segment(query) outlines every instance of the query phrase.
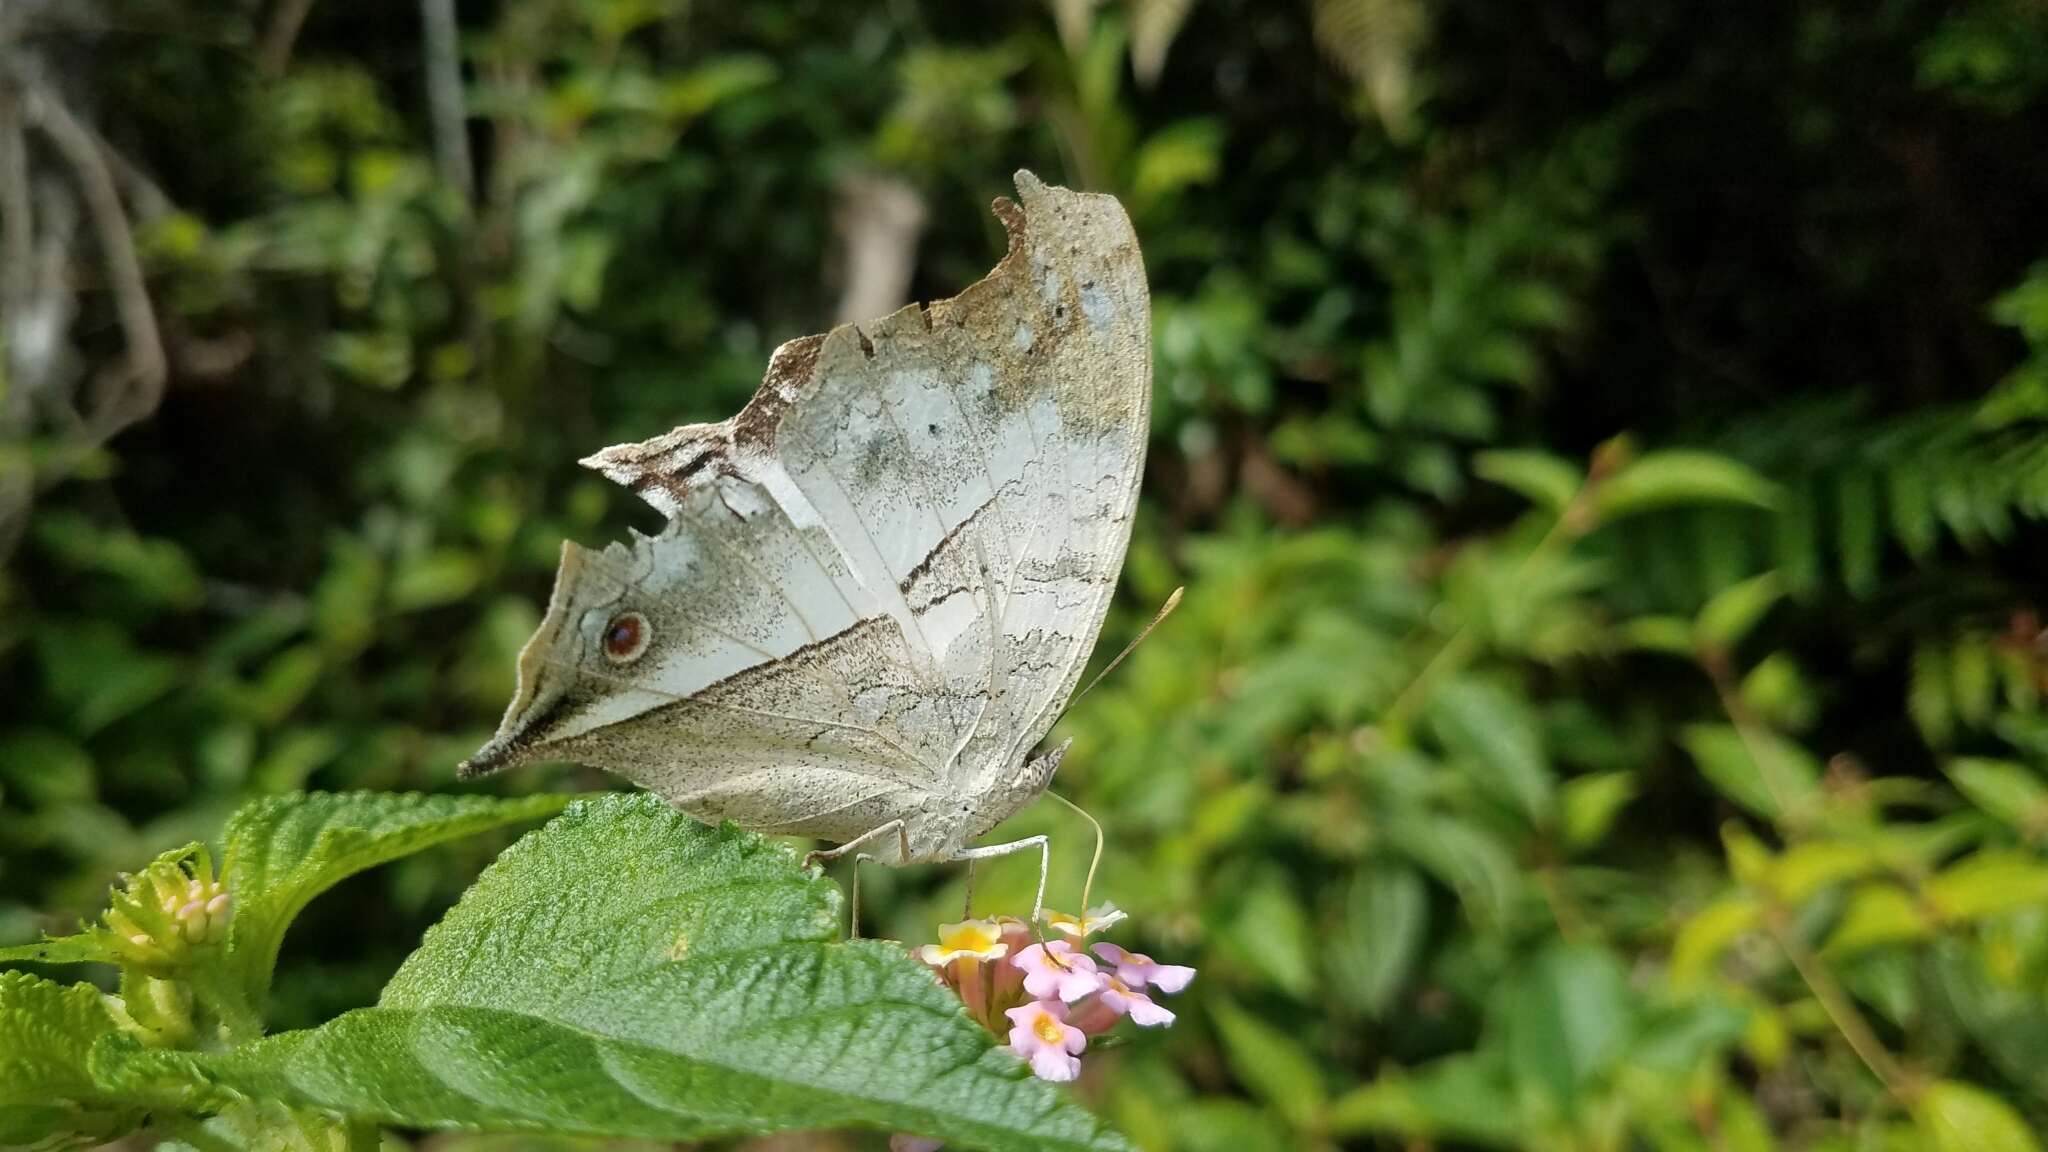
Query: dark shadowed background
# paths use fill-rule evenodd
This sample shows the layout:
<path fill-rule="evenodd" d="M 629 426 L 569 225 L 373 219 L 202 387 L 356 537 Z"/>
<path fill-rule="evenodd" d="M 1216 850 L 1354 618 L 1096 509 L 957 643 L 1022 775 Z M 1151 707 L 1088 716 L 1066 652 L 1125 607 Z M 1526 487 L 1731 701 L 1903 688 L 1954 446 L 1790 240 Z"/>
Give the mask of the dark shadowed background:
<path fill-rule="evenodd" d="M 1177 1027 L 1092 1058 L 1079 1090 L 1147 1149 L 2029 1150 L 2048 1115 L 2048 639 L 2048 210 L 2048 5 L 2039 0 L 1813 0 L 1707 5 L 1660 0 L 1006 0 L 1000 3 L 627 0 L 7 0 L 0 21 L 0 945 L 96 912 L 113 873 L 200 837 L 249 796 L 297 788 L 454 789 L 453 765 L 493 727 L 565 537 L 598 544 L 655 517 L 572 462 L 594 448 L 735 410 L 779 341 L 960 289 L 1000 255 L 990 202 L 1017 168 L 1122 197 L 1141 236 L 1154 293 L 1156 400 L 1144 506 L 1100 664 L 1182 583 L 1183 608 L 1064 722 L 1075 743 L 1056 785 L 1110 830 L 1101 892 L 1133 914 L 1124 940 L 1202 970 Z M 504 839 L 419 856 L 354 881 L 316 905 L 285 946 L 277 1025 L 306 1025 L 365 1002 Z M 957 873 L 869 873 L 874 930 L 918 942 L 957 913 Z M 1086 826 L 1044 803 L 1016 823 L 1056 835 L 1055 906 L 1078 900 Z M 981 909 L 1022 912 L 1032 875 L 1022 860 L 986 870 Z M 489 781 L 510 791 L 612 786 L 567 767 Z"/>

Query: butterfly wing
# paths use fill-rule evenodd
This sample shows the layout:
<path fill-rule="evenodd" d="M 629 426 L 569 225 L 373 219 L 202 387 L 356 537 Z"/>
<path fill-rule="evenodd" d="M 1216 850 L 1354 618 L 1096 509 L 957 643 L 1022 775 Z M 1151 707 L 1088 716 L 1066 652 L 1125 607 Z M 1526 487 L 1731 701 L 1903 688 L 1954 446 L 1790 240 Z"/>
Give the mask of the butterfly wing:
<path fill-rule="evenodd" d="M 497 739 L 470 763 L 478 769 L 543 754 L 608 766 L 697 814 L 842 840 L 947 796 L 974 793 L 974 773 L 996 771 L 1025 753 L 1055 720 L 1099 631 L 1128 540 L 1149 411 L 1149 323 L 1142 263 L 1127 218 L 1113 199 L 1051 188 L 1020 172 L 1020 204 L 997 203 L 1011 243 L 1002 264 L 960 296 L 782 346 L 757 396 L 735 418 L 605 450 L 585 462 L 637 492 L 670 518 L 662 535 L 564 566 L 547 622 L 522 656 L 521 687 Z M 625 608 L 646 614 L 655 638 L 642 662 L 607 674 L 596 654 L 607 622 Z"/>

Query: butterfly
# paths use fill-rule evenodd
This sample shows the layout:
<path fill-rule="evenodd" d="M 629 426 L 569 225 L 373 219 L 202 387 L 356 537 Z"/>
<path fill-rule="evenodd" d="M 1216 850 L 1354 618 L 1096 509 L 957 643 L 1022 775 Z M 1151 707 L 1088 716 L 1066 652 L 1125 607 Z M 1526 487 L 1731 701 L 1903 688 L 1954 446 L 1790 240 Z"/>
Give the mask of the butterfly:
<path fill-rule="evenodd" d="M 996 200 L 1009 250 L 991 273 L 956 296 L 785 343 L 773 353 L 760 389 L 735 417 L 605 449 L 581 462 L 642 496 L 668 519 L 663 531 L 591 552 L 568 541 L 544 621 L 519 655 L 517 690 L 494 737 L 458 769 L 469 778 L 535 759 L 571 760 L 616 772 L 701 820 L 823 840 L 887 864 L 977 860 L 1038 849 L 1040 911 L 1049 852 L 1045 837 L 969 846 L 1045 791 L 1066 747 L 1032 755 L 1067 704 L 1100 631 L 1127 549 L 1147 443 L 1152 374 L 1148 289 L 1135 231 L 1115 198 L 1049 186 L 1020 170 L 1017 201 Z"/>

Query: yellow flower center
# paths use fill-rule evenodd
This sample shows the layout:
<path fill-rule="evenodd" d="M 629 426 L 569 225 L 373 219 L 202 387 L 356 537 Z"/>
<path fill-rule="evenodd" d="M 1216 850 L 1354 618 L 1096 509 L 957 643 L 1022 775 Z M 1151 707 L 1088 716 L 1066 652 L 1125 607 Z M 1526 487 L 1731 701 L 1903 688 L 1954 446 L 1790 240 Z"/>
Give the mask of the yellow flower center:
<path fill-rule="evenodd" d="M 941 937 L 941 946 L 950 951 L 984 952 L 993 947 L 998 938 L 983 924 L 978 922 L 971 922 L 960 925 L 957 930 Z"/>
<path fill-rule="evenodd" d="M 1049 1013 L 1041 1012 L 1037 1017 L 1033 1025 L 1033 1031 L 1040 1040 L 1047 1044 L 1060 1044 L 1064 1038 L 1064 1025 Z"/>

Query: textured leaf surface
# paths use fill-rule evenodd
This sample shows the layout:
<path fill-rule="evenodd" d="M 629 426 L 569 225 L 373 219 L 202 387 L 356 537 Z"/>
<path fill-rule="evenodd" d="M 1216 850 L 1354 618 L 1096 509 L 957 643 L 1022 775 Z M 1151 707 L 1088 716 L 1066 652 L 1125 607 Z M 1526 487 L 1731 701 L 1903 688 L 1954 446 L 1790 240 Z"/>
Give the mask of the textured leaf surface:
<path fill-rule="evenodd" d="M 86 1058 L 94 1042 L 116 1029 L 99 992 L 89 985 L 61 985 L 23 972 L 0 972 L 0 1146 L 26 1144 L 67 1135 L 81 1138 L 108 1137 L 133 1126 L 130 1110 L 103 1100 L 87 1069 Z"/>
<path fill-rule="evenodd" d="M 360 792 L 281 795 L 240 808 L 225 829 L 225 877 L 236 904 L 229 943 L 233 965 L 246 987 L 256 991 L 266 988 L 279 946 L 289 924 L 312 898 L 353 874 L 449 840 L 559 812 L 573 797 L 547 794 L 511 799 L 489 797 Z"/>
<path fill-rule="evenodd" d="M 707 829 L 645 794 L 585 800 L 502 855 L 400 970 L 377 1005 L 323 1025 L 196 1061 L 208 1077 L 230 1089 L 397 1124 L 427 1128 L 484 1127 L 665 1140 L 692 1140 L 733 1133 L 855 1125 L 927 1133 L 967 1147 L 1119 1150 L 1127 1145 L 1054 1086 L 1031 1078 L 900 945 L 879 941 L 834 943 L 839 901 L 829 882 L 802 873 L 787 850 L 738 829 Z"/>

